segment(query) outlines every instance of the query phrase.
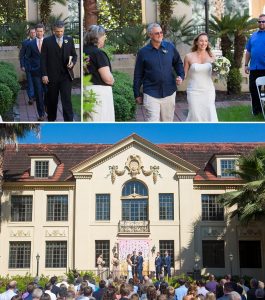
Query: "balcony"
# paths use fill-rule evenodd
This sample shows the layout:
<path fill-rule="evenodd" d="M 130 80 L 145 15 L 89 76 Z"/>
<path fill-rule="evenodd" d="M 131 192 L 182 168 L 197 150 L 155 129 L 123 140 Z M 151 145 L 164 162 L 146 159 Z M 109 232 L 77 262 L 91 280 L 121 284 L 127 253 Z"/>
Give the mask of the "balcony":
<path fill-rule="evenodd" d="M 150 221 L 119 221 L 118 226 L 118 234 L 121 235 L 149 235 L 150 233 Z"/>

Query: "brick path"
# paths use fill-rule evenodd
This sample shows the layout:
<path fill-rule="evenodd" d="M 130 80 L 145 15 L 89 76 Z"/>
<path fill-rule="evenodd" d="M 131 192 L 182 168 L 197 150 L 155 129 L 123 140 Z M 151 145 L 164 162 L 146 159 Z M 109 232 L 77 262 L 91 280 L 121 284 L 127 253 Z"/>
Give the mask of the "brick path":
<path fill-rule="evenodd" d="M 28 102 L 28 98 L 26 90 L 20 90 L 17 101 L 17 105 L 14 109 L 14 121 L 19 122 L 19 121 L 24 122 L 37 122 L 38 116 L 36 104 L 35 101 L 33 105 L 29 105 Z M 61 101 L 59 100 L 58 108 L 57 113 L 57 122 L 64 122 L 63 117 Z M 81 92 L 80 88 L 73 88 L 72 90 L 72 94 L 81 94 Z M 80 116 L 75 115 L 74 118 L 75 121 L 80 121 Z"/>
<path fill-rule="evenodd" d="M 185 122 L 186 119 L 188 114 L 188 103 L 183 101 L 178 101 L 176 102 L 175 111 L 174 122 Z M 217 101 L 216 103 L 216 108 L 233 106 L 244 105 L 251 105 L 251 101 L 250 100 L 246 100 L 234 101 L 228 100 L 230 101 Z M 142 122 L 146 121 L 145 110 L 143 106 L 138 104 L 137 108 L 136 117 L 136 122 Z"/>

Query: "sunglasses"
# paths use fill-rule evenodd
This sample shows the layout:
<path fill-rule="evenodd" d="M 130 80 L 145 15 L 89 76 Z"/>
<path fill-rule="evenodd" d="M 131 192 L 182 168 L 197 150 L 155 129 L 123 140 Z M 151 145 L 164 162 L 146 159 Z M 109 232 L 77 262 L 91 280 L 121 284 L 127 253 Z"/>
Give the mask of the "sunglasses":
<path fill-rule="evenodd" d="M 161 31 L 160 32 L 156 32 L 152 34 L 159 36 L 157 35 L 163 35 L 163 32 Z"/>
<path fill-rule="evenodd" d="M 263 23 L 264 25 L 265 21 L 265 20 L 263 21 L 258 21 L 259 24 Z"/>

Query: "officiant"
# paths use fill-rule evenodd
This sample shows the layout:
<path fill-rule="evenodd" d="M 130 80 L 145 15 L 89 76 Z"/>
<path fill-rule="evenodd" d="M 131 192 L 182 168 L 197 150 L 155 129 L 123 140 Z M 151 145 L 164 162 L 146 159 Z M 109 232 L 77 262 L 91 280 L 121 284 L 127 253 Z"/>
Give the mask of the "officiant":
<path fill-rule="evenodd" d="M 47 99 L 47 105 L 48 121 L 56 121 L 57 115 L 57 110 L 59 95 L 60 95 L 63 111 L 63 115 L 64 121 L 73 121 L 73 111 L 71 99 L 71 94 L 73 75 L 73 68 L 77 60 L 77 55 L 75 49 L 73 38 L 64 35 L 65 28 L 63 21 L 57 21 L 53 28 L 53 35 L 48 37 L 43 40 L 41 55 L 41 60 L 42 80 L 44 84 L 48 86 Z"/>

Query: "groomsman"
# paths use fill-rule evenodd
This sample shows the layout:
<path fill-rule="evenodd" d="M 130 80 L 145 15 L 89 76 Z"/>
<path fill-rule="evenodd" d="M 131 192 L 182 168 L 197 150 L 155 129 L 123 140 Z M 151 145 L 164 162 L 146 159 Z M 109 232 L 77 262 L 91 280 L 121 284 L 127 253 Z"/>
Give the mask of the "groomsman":
<path fill-rule="evenodd" d="M 165 278 L 166 276 L 171 277 L 171 257 L 168 253 L 168 251 L 165 251 L 164 262 L 164 274 Z"/>
<path fill-rule="evenodd" d="M 143 261 L 144 261 L 142 256 L 142 252 L 140 251 L 137 258 L 137 276 L 141 283 L 143 280 L 143 274 L 142 276 L 143 268 Z"/>
<path fill-rule="evenodd" d="M 162 259 L 160 255 L 160 252 L 157 252 L 157 255 L 155 259 L 155 265 L 156 275 L 156 279 L 159 280 L 161 272 L 162 264 Z"/>
<path fill-rule="evenodd" d="M 132 277 L 137 276 L 136 268 L 137 264 L 137 258 L 136 251 L 133 251 L 133 255 L 131 256 L 132 268 L 132 276 L 134 276 Z"/>

